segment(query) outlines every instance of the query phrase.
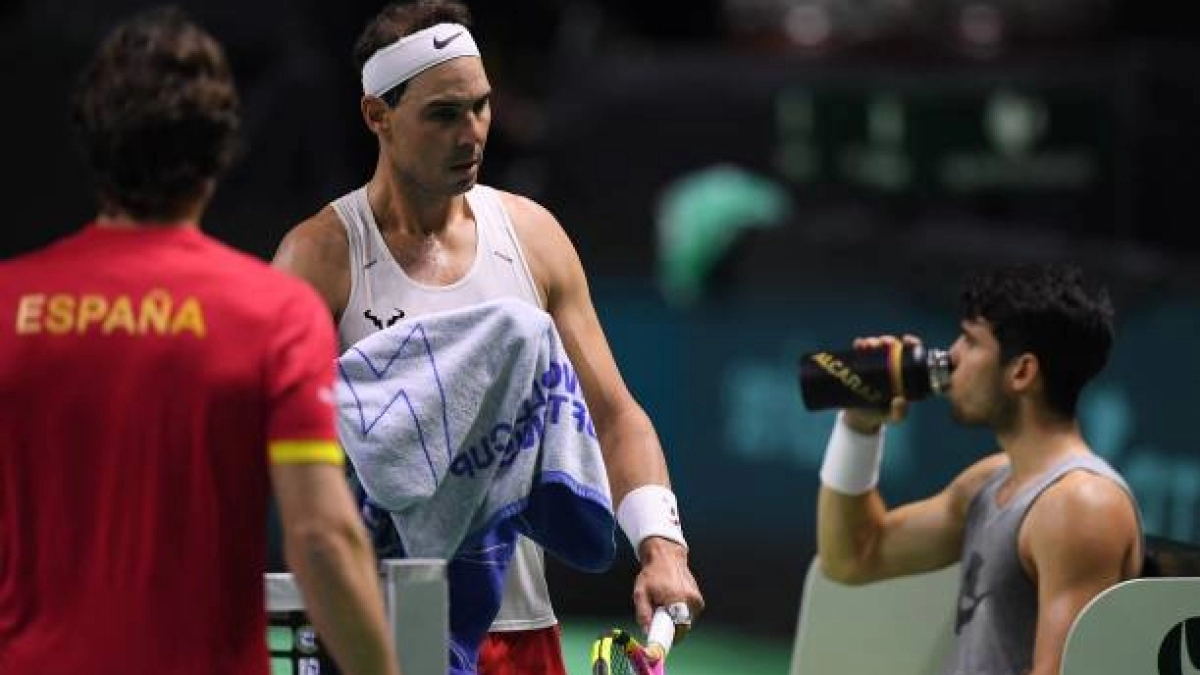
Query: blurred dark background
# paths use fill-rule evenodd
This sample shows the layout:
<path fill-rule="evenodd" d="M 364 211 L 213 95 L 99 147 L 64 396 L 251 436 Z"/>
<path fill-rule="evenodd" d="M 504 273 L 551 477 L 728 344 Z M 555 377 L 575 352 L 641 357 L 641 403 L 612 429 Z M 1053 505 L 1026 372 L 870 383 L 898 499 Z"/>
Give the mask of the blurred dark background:
<path fill-rule="evenodd" d="M 1179 3 L 1120 0 L 703 0 L 647 3 L 630 0 L 530 0 L 470 3 L 495 92 L 494 121 L 483 181 L 539 200 L 558 216 L 580 249 L 602 319 L 630 385 L 656 421 L 668 454 L 712 621 L 779 638 L 793 630 L 803 572 L 813 551 L 816 472 L 832 416 L 802 411 L 793 376 L 797 353 L 881 331 L 913 331 L 943 345 L 955 336 L 954 287 L 966 269 L 1016 260 L 1075 259 L 1112 287 L 1119 311 L 1119 343 L 1110 366 L 1088 393 L 1081 412 L 1090 441 L 1125 473 L 1138 492 L 1150 531 L 1185 540 L 1199 540 L 1200 455 L 1189 415 L 1199 403 L 1200 357 L 1193 340 L 1200 326 L 1200 124 L 1200 29 Z M 226 43 L 243 93 L 247 153 L 220 190 L 205 224 L 211 234 L 267 258 L 287 228 L 370 177 L 376 148 L 358 116 L 358 77 L 348 58 L 355 36 L 380 2 L 210 1 L 180 3 Z M 2 187 L 9 208 L 0 257 L 22 253 L 78 227 L 93 215 L 88 182 L 67 123 L 67 97 L 84 60 L 115 19 L 149 3 L 134 0 L 0 2 L 0 139 L 7 154 Z M 941 403 L 930 402 L 892 437 L 883 482 L 889 500 L 927 495 L 988 447 L 988 436 L 952 427 Z M 562 614 L 624 614 L 635 564 L 626 549 L 613 574 L 590 577 L 554 566 L 551 584 Z"/>

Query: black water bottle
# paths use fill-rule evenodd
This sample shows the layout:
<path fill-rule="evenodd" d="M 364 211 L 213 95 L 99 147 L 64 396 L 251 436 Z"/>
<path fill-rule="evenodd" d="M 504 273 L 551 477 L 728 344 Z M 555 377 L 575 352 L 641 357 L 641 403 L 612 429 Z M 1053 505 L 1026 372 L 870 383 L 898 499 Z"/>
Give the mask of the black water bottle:
<path fill-rule="evenodd" d="M 920 400 L 933 393 L 942 394 L 948 388 L 952 367 L 948 351 L 916 345 L 895 343 L 876 348 L 810 352 L 802 355 L 799 364 L 799 384 L 805 407 L 811 411 L 833 408 L 887 408 L 893 398 L 900 397 L 910 401 Z"/>

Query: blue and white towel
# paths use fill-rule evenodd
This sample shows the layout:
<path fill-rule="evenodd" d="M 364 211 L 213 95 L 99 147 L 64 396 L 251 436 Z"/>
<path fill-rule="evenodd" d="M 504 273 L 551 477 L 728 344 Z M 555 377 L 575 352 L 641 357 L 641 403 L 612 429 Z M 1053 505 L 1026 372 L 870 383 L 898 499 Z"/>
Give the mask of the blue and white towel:
<path fill-rule="evenodd" d="M 354 344 L 338 360 L 339 435 L 369 501 L 365 514 L 369 523 L 373 506 L 387 510 L 404 556 L 450 559 L 451 673 L 473 673 L 478 647 L 499 607 L 502 580 L 518 533 L 526 535 L 570 565 L 589 572 L 608 569 L 615 553 L 615 520 L 599 445 L 578 378 L 549 315 L 524 301 L 503 299 L 403 320 Z"/>

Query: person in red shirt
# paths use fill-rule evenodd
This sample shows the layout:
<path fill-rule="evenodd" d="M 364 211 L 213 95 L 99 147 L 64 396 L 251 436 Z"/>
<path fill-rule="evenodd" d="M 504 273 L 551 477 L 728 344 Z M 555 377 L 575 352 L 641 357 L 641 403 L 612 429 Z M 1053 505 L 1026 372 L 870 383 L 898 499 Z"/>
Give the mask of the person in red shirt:
<path fill-rule="evenodd" d="M 263 575 L 266 563 L 266 512 L 272 484 L 283 524 L 286 553 L 318 632 L 346 675 L 399 673 L 385 621 L 373 553 L 346 486 L 331 402 L 337 342 L 324 304 L 306 284 L 202 235 L 197 223 L 233 154 L 239 123 L 237 94 L 221 45 L 177 10 L 156 8 L 120 24 L 104 41 L 80 81 L 73 104 L 75 122 L 96 177 L 101 208 L 95 222 L 40 251 L 0 264 L 0 672 L 6 675 L 75 674 L 267 675 Z"/>

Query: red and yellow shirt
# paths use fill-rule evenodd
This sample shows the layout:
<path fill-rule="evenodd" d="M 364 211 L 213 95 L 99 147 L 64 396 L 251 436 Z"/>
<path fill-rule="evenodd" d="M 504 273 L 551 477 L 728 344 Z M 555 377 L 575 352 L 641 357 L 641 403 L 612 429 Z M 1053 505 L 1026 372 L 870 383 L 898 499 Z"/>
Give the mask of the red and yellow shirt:
<path fill-rule="evenodd" d="M 191 228 L 120 229 L 91 226 L 40 251 L 0 264 L 0 673 L 111 674 L 141 673 L 265 675 L 268 669 L 263 599 L 269 462 L 343 462 L 336 440 L 332 394 L 336 341 L 328 311 L 308 286 Z"/>

